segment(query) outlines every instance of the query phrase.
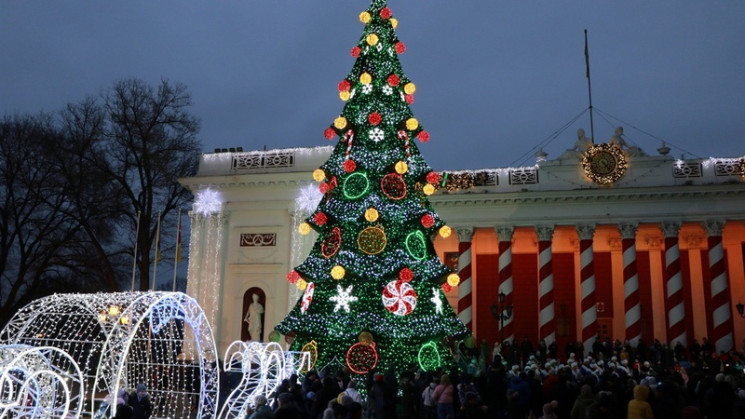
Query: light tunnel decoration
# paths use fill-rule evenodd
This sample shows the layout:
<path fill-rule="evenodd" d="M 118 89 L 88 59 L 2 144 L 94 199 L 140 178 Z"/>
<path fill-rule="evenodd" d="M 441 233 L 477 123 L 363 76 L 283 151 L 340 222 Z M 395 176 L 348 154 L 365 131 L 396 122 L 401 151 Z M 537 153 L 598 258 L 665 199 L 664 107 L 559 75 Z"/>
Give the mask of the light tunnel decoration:
<path fill-rule="evenodd" d="M 64 351 L 51 347 L 34 347 L 26 345 L 1 345 L 0 350 L 0 418 L 18 417 L 29 418 L 79 418 L 84 408 L 84 400 L 80 391 L 84 383 L 83 374 L 75 361 Z"/>
<path fill-rule="evenodd" d="M 262 395 L 266 397 L 269 405 L 273 404 L 277 389 L 283 380 L 289 378 L 292 374 L 310 369 L 310 353 L 306 352 L 284 351 L 280 345 L 274 342 L 267 343 L 234 341 L 227 349 L 224 358 L 224 369 L 226 373 L 242 373 L 240 382 L 227 398 L 218 417 L 222 419 L 235 418 L 244 418 L 248 407 L 255 407 L 255 400 L 257 396 Z"/>
<path fill-rule="evenodd" d="M 146 384 L 153 406 L 153 417 L 187 417 L 189 412 L 196 411 L 196 418 L 214 418 L 217 412 L 217 397 L 219 393 L 219 382 L 216 349 L 211 328 L 202 309 L 195 300 L 183 293 L 167 292 L 126 292 L 120 293 L 76 294 L 56 294 L 33 301 L 17 312 L 0 333 L 0 344 L 55 348 L 67 354 L 79 367 L 83 377 L 83 384 L 71 387 L 71 400 L 84 400 L 86 412 L 92 417 L 107 396 L 116 394 L 121 389 L 131 392 L 140 383 Z M 111 417 L 117 412 L 113 411 L 109 410 Z"/>

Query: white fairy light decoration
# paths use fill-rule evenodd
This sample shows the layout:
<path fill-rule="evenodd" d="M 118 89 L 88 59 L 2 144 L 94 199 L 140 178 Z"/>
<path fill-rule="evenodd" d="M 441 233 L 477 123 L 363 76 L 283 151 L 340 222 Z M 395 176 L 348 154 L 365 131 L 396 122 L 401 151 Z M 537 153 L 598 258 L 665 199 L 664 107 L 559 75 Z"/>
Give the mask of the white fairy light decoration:
<path fill-rule="evenodd" d="M 193 206 L 195 211 L 205 216 L 221 212 L 223 202 L 221 194 L 217 191 L 208 188 L 197 192 Z"/>
<path fill-rule="evenodd" d="M 80 417 L 84 407 L 84 397 L 77 391 L 84 383 L 83 375 L 77 363 L 64 351 L 51 347 L 34 347 L 26 345 L 0 345 L 0 417 L 53 418 Z"/>
<path fill-rule="evenodd" d="M 323 196 L 317 185 L 312 184 L 300 189 L 297 197 L 295 201 L 295 205 L 296 211 L 300 211 L 308 215 L 314 212 Z"/>
<path fill-rule="evenodd" d="M 154 409 L 153 417 L 182 417 L 192 410 L 197 412 L 197 418 L 215 418 L 219 385 L 216 351 L 211 328 L 201 308 L 194 299 L 183 293 L 161 292 L 126 292 L 122 293 L 77 294 L 57 294 L 36 300 L 25 306 L 14 316 L 0 333 L 0 343 L 28 345 L 39 347 L 49 346 L 65 352 L 79 366 L 82 373 L 82 385 L 70 386 L 72 398 L 78 397 L 84 400 L 89 415 L 93 417 L 102 400 L 117 394 L 120 389 L 130 391 L 141 382 L 147 386 Z M 193 359 L 183 357 L 184 347 L 195 347 Z M 113 406 L 109 414 L 114 415 L 117 406 Z M 62 417 L 55 414 L 47 417 Z"/>
<path fill-rule="evenodd" d="M 218 417 L 225 419 L 234 418 L 243 418 L 248 407 L 254 408 L 256 397 L 260 395 L 266 397 L 269 405 L 273 404 L 277 389 L 283 380 L 298 372 L 303 366 L 310 367 L 310 354 L 306 352 L 301 353 L 293 352 L 284 352 L 281 346 L 276 342 L 264 343 L 253 341 L 249 342 L 235 341 L 227 348 L 224 358 L 224 372 L 242 373 L 240 382 L 230 394 L 222 408 Z"/>

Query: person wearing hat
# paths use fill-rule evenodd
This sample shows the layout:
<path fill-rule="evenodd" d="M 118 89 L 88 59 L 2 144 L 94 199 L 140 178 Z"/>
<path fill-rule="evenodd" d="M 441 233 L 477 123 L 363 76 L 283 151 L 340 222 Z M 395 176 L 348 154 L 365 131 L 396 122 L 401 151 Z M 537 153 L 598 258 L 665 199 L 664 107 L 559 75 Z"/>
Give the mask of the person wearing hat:
<path fill-rule="evenodd" d="M 143 383 L 139 383 L 136 388 L 136 392 L 129 395 L 128 403 L 132 410 L 132 419 L 149 419 L 152 413 L 152 405 L 147 390 L 147 386 Z"/>

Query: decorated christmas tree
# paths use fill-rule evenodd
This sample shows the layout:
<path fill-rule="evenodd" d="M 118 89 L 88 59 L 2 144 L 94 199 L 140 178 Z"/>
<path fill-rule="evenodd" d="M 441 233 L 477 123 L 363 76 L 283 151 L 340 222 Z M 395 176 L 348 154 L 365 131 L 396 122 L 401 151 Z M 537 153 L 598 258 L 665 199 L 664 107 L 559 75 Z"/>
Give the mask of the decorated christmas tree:
<path fill-rule="evenodd" d="M 351 71 L 338 85 L 339 95 L 346 105 L 324 134 L 328 140 L 339 139 L 329 160 L 312 174 L 324 196 L 315 211 L 299 228 L 304 235 L 314 229 L 320 235 L 306 260 L 289 273 L 288 280 L 305 293 L 276 330 L 294 338 L 292 349 L 310 351 L 315 369 L 331 364 L 346 364 L 357 375 L 392 365 L 399 373 L 411 364 L 428 371 L 453 364 L 451 348 L 453 340 L 465 337 L 469 332 L 448 304 L 445 293 L 460 283 L 457 274 L 441 263 L 432 244 L 436 233 L 446 237 L 452 232 L 434 211 L 428 199 L 442 178 L 427 165 L 414 141 L 428 142 L 429 136 L 410 111 L 416 87 L 403 72 L 398 56 L 406 50 L 394 32 L 398 23 L 384 0 L 373 0 L 371 6 L 358 17 L 365 26 L 362 37 L 350 54 L 357 59 Z"/>

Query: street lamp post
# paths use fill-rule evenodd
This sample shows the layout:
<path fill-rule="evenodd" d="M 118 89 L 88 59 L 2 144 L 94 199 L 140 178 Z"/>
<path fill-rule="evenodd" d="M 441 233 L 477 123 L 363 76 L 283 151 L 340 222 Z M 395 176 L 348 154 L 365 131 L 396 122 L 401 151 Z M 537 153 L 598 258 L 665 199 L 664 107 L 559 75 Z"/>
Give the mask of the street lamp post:
<path fill-rule="evenodd" d="M 500 346 L 504 341 L 504 321 L 512 317 L 514 305 L 510 304 L 505 306 L 505 302 L 506 296 L 501 290 L 498 296 L 498 303 L 493 304 L 491 307 L 492 314 L 495 319 L 499 320 L 500 324 Z"/>

